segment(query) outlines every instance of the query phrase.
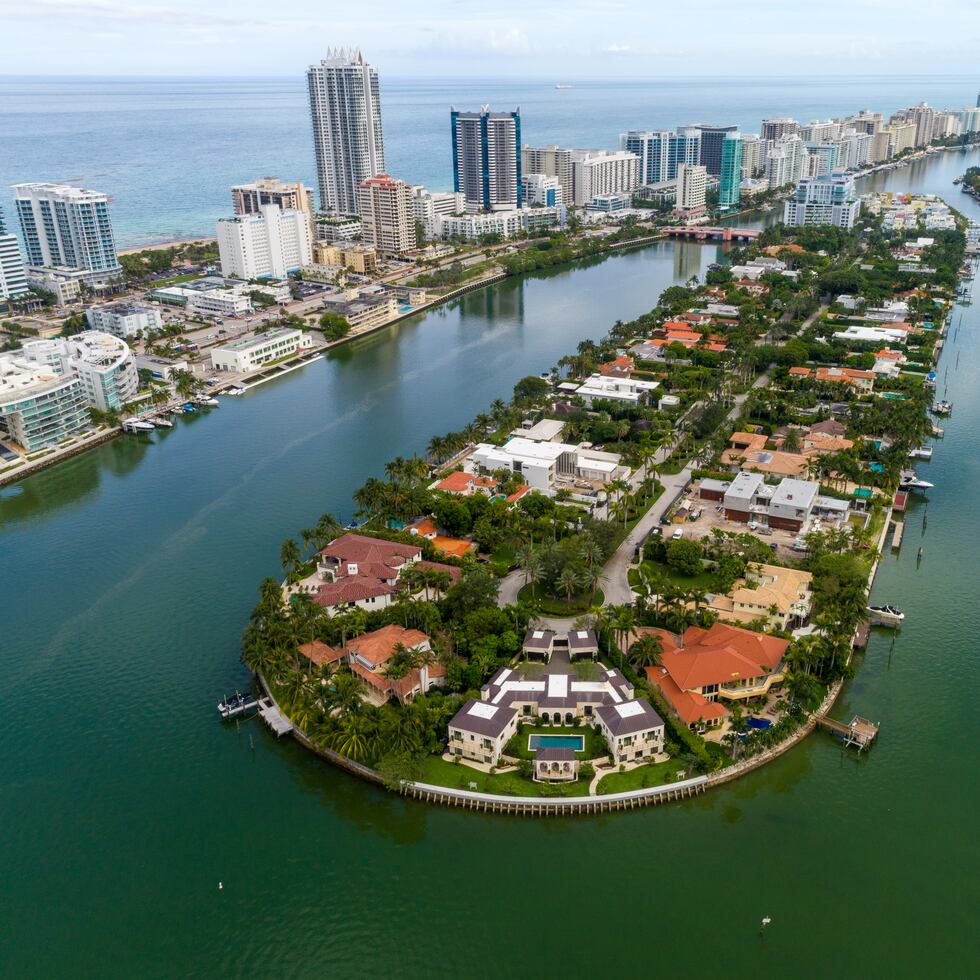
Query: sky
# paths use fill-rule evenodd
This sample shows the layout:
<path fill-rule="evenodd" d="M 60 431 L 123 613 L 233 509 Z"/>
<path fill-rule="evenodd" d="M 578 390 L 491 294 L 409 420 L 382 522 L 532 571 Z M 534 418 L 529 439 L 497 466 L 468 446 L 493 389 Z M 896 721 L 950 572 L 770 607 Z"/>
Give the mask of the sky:
<path fill-rule="evenodd" d="M 682 76 L 858 74 L 955 74 L 975 71 L 980 31 L 978 0 L 821 0 L 816 4 L 790 0 L 651 0 L 630 3 L 619 0 L 496 0 L 489 4 L 443 0 L 371 0 L 370 4 L 331 0 L 117 0 L 0 0 L 1 74 L 174 75 L 286 75 L 324 56 L 328 46 L 358 46 L 379 70 L 398 76 L 450 77 L 643 78 Z"/>

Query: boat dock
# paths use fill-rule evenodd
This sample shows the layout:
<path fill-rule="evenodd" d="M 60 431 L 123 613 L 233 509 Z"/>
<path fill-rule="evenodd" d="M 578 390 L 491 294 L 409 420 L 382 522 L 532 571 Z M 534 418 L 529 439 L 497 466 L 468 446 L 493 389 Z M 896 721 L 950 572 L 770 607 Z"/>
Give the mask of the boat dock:
<path fill-rule="evenodd" d="M 908 492 L 899 489 L 895 494 L 893 502 L 893 510 L 903 514 L 908 504 L 909 495 Z"/>
<path fill-rule="evenodd" d="M 893 550 L 898 550 L 901 545 L 904 529 L 904 521 L 896 521 L 894 524 L 894 533 L 891 546 Z"/>
<path fill-rule="evenodd" d="M 260 716 L 278 737 L 292 732 L 293 725 L 271 698 L 265 697 L 258 701 L 258 710 Z"/>
<path fill-rule="evenodd" d="M 234 382 L 230 382 L 217 389 L 220 393 L 229 393 L 233 390 L 238 389 L 235 393 L 240 394 L 266 382 L 285 375 L 301 368 L 323 357 L 323 348 L 316 348 L 286 362 L 273 365 L 265 369 Z"/>
<path fill-rule="evenodd" d="M 861 752 L 873 743 L 879 731 L 880 725 L 855 715 L 848 725 L 830 718 L 825 715 L 815 715 L 814 719 L 817 724 L 829 731 L 841 740 L 845 747 L 854 746 Z"/>
<path fill-rule="evenodd" d="M 259 708 L 259 701 L 254 695 L 237 692 L 233 695 L 225 698 L 218 704 L 219 715 L 225 720 L 247 714 Z"/>

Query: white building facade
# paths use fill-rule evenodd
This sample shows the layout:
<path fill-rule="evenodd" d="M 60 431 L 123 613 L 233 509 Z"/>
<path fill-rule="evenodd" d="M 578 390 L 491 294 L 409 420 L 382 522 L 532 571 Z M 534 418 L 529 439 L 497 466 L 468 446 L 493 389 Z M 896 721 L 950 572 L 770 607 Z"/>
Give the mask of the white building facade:
<path fill-rule="evenodd" d="M 212 364 L 215 369 L 239 373 L 247 373 L 272 362 L 313 346 L 312 338 L 306 332 L 293 328 L 277 328 L 255 336 L 234 341 L 212 351 Z"/>
<path fill-rule="evenodd" d="M 261 205 L 259 213 L 245 214 L 219 220 L 217 230 L 220 262 L 223 275 L 245 279 L 268 277 L 282 279 L 312 262 L 312 245 L 309 221 L 304 211 L 284 210 L 273 204 Z"/>
<path fill-rule="evenodd" d="M 800 182 L 793 195 L 784 205 L 784 223 L 794 226 L 817 225 L 832 225 L 846 229 L 852 228 L 860 211 L 860 202 L 857 197 L 853 178 L 840 172 L 832 175 L 804 179 Z"/>
<path fill-rule="evenodd" d="M 153 307 L 134 303 L 119 302 L 88 308 L 84 314 L 91 330 L 108 333 L 126 340 L 140 333 L 145 336 L 151 331 L 161 329 L 163 323 L 160 311 Z"/>
<path fill-rule="evenodd" d="M 573 204 L 584 207 L 597 197 L 632 192 L 640 186 L 639 168 L 640 158 L 628 151 L 591 150 L 577 150 L 572 153 Z"/>
<path fill-rule="evenodd" d="M 309 68 L 307 78 L 321 209 L 356 214 L 358 185 L 364 180 L 385 171 L 384 144 L 377 70 L 366 63 L 359 49 L 339 49 L 329 52 L 327 58 Z"/>

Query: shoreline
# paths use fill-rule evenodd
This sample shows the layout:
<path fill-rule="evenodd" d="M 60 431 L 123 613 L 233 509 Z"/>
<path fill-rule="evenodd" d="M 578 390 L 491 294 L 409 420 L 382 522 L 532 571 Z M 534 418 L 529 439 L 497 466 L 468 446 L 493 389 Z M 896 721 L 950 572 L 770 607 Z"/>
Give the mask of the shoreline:
<path fill-rule="evenodd" d="M 158 251 L 176 247 L 191 245 L 205 245 L 218 242 L 216 237 L 193 237 L 170 240 L 137 246 L 133 246 L 117 249 L 117 255 L 127 255 L 150 251 Z"/>

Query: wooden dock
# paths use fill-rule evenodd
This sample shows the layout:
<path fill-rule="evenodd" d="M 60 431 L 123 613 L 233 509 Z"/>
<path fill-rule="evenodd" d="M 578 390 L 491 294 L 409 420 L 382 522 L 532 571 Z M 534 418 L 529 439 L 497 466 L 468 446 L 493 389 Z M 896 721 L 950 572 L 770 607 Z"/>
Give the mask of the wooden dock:
<path fill-rule="evenodd" d="M 894 551 L 900 549 L 904 531 L 904 521 L 896 521 L 894 524 L 894 533 L 891 546 Z"/>
<path fill-rule="evenodd" d="M 875 741 L 880 725 L 855 715 L 848 725 L 830 718 L 825 715 L 815 715 L 814 719 L 818 725 L 829 731 L 841 740 L 845 746 L 854 746 L 861 752 Z"/>
<path fill-rule="evenodd" d="M 909 496 L 908 492 L 899 490 L 895 494 L 893 502 L 893 510 L 897 512 L 903 513 L 906 509 L 908 502 Z"/>
<path fill-rule="evenodd" d="M 280 737 L 293 731 L 293 725 L 271 698 L 265 697 L 260 700 L 258 705 L 259 715 L 276 735 Z"/>

